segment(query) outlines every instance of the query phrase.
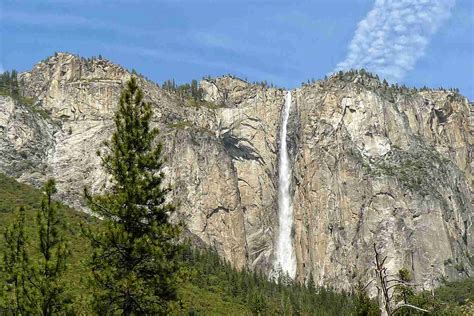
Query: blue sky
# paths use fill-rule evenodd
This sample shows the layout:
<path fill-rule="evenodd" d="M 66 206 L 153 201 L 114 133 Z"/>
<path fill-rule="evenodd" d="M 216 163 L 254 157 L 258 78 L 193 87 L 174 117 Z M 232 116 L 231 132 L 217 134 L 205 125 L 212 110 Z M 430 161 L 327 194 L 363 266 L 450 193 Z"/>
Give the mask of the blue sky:
<path fill-rule="evenodd" d="M 253 81 L 265 80 L 287 88 L 293 88 L 310 78 L 321 78 L 335 70 L 362 66 L 391 80 L 412 86 L 457 87 L 470 99 L 474 100 L 474 9 L 472 0 L 325 0 L 303 1 L 271 0 L 142 0 L 28 0 L 2 0 L 0 6 L 0 68 L 5 69 L 29 70 L 37 62 L 58 51 L 67 51 L 86 57 L 101 55 L 130 69 L 134 69 L 158 83 L 171 78 L 181 83 L 209 75 L 216 76 L 229 73 Z"/>

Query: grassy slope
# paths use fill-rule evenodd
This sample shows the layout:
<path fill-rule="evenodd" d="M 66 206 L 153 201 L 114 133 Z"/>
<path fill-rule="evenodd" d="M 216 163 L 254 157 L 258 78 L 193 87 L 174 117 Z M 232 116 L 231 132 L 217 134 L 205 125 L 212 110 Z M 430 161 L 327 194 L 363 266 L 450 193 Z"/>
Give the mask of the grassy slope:
<path fill-rule="evenodd" d="M 1 233 L 0 244 L 0 251 L 4 246 L 3 232 L 15 219 L 17 212 L 13 212 L 20 206 L 24 206 L 26 210 L 26 232 L 28 237 L 30 252 L 35 254 L 37 246 L 34 242 L 37 238 L 37 230 L 36 225 L 37 211 L 41 206 L 41 202 L 43 195 L 41 191 L 20 183 L 1 174 L 0 175 L 0 229 Z M 71 252 L 71 256 L 66 276 L 68 287 L 72 290 L 73 294 L 82 293 L 84 290 L 84 282 L 81 282 L 81 277 L 87 274 L 83 260 L 88 252 L 88 244 L 82 239 L 80 223 L 94 224 L 94 220 L 83 213 L 77 212 L 65 206 L 62 210 L 64 218 L 62 225 L 65 232 L 65 237 L 68 242 Z"/>
<path fill-rule="evenodd" d="M 76 302 L 78 308 L 87 312 L 88 298 L 84 277 L 88 274 L 85 262 L 90 252 L 89 244 L 82 235 L 80 224 L 97 225 L 97 221 L 83 213 L 74 210 L 65 206 L 62 211 L 64 218 L 63 228 L 72 253 L 65 278 L 69 289 L 75 297 L 81 297 L 82 302 Z M 20 206 L 26 206 L 26 228 L 30 243 L 30 248 L 34 252 L 34 242 L 37 237 L 36 220 L 36 211 L 40 208 L 43 195 L 41 191 L 7 177 L 0 173 L 0 251 L 4 246 L 3 233 L 6 227 L 14 221 L 16 212 L 13 211 Z M 199 313 L 206 312 L 212 314 L 231 314 L 238 315 L 251 314 L 249 309 L 238 302 L 228 298 L 223 299 L 218 291 L 210 291 L 199 287 L 188 282 L 181 287 L 180 292 L 184 311 L 193 309 Z"/>

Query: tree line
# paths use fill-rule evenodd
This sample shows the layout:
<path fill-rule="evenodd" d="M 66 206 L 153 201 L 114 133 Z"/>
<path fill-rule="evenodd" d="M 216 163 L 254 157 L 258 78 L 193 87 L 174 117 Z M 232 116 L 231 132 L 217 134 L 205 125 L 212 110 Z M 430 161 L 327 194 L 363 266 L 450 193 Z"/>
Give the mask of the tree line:
<path fill-rule="evenodd" d="M 191 84 L 187 83 L 180 85 L 176 84 L 174 79 L 170 79 L 163 82 L 162 89 L 175 92 L 179 96 L 182 98 L 190 98 L 197 102 L 198 101 L 202 101 L 204 92 L 202 88 L 198 84 L 197 80 L 192 79 Z"/>
<path fill-rule="evenodd" d="M 0 95 L 4 95 L 12 97 L 14 100 L 18 101 L 23 104 L 28 105 L 32 105 L 32 99 L 28 98 L 23 95 L 21 90 L 22 82 L 18 77 L 18 73 L 15 69 L 11 71 L 6 71 L 0 74 Z"/>
<path fill-rule="evenodd" d="M 12 70 L 10 73 L 10 71 L 6 71 L 0 74 L 0 94 L 12 96 L 14 98 L 18 98 L 20 95 L 20 86 L 18 78 L 18 74 L 16 70 Z"/>

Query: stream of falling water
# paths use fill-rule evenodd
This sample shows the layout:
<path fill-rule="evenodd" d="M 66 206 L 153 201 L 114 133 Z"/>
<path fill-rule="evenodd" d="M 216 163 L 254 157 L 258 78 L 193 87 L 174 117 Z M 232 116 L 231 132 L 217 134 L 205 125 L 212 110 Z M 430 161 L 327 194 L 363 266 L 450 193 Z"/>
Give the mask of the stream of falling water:
<path fill-rule="evenodd" d="M 292 102 L 291 92 L 289 90 L 285 97 L 285 101 L 282 125 L 280 131 L 279 184 L 278 200 L 279 210 L 279 226 L 276 250 L 276 254 L 275 269 L 281 269 L 283 273 L 287 274 L 292 278 L 294 278 L 296 273 L 296 262 L 295 253 L 292 242 L 292 234 L 293 218 L 290 194 L 291 174 L 291 169 L 288 156 L 287 137 L 287 127 L 291 104 Z"/>

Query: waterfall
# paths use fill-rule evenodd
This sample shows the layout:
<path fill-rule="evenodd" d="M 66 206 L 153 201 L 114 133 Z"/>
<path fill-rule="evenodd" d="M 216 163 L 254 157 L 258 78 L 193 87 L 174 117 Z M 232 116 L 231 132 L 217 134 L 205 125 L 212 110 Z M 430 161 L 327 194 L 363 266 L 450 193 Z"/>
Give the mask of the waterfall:
<path fill-rule="evenodd" d="M 284 108 L 282 125 L 280 130 L 279 169 L 279 184 L 278 199 L 279 213 L 279 226 L 276 250 L 276 254 L 275 269 L 281 269 L 283 273 L 287 273 L 292 278 L 294 278 L 296 273 L 296 262 L 295 253 L 292 242 L 292 234 L 293 218 L 291 200 L 290 196 L 291 172 L 288 153 L 287 142 L 287 127 L 291 104 L 292 102 L 291 93 L 289 90 L 286 95 Z"/>

